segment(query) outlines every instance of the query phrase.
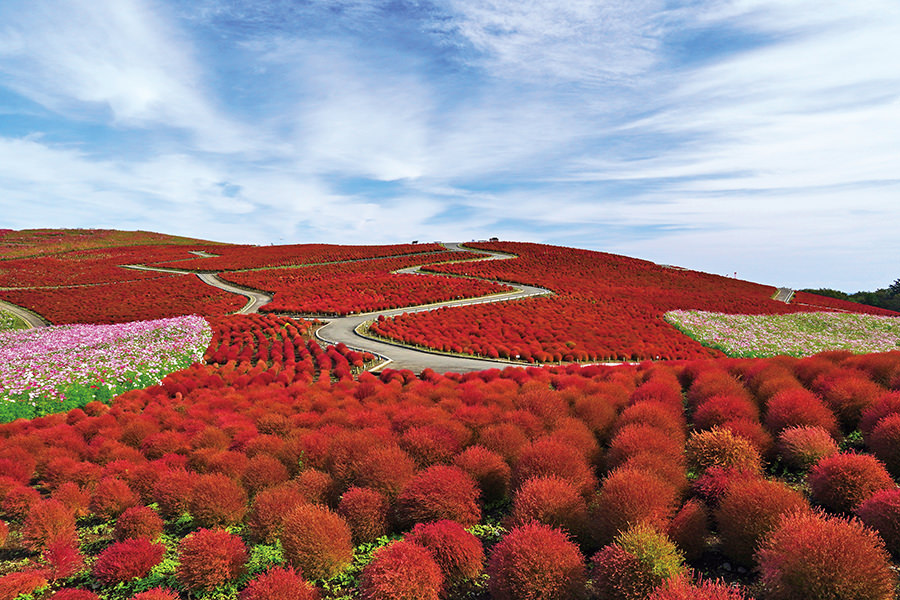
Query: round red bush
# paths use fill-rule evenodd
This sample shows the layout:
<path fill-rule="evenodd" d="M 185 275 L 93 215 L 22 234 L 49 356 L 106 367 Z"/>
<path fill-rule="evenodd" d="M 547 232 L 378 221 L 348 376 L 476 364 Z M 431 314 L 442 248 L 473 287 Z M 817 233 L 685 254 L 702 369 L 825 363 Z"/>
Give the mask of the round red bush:
<path fill-rule="evenodd" d="M 105 520 L 110 520 L 117 517 L 128 508 L 138 504 L 139 498 L 124 481 L 111 477 L 106 477 L 99 482 L 92 495 L 89 506 L 90 512 Z"/>
<path fill-rule="evenodd" d="M 85 561 L 83 556 L 77 546 L 77 541 L 55 541 L 48 544 L 42 552 L 42 559 L 48 566 L 47 570 L 48 578 L 55 580 L 66 579 L 75 575 L 83 570 L 85 566 Z"/>
<path fill-rule="evenodd" d="M 6 522 L 0 519 L 0 548 L 2 548 L 5 543 L 8 536 L 9 530 L 8 526 Z"/>
<path fill-rule="evenodd" d="M 679 404 L 677 412 L 671 405 L 656 401 L 642 401 L 627 407 L 615 421 L 614 431 L 617 432 L 629 425 L 636 424 L 653 426 L 666 432 L 683 443 L 686 425 L 683 414 L 683 409 Z"/>
<path fill-rule="evenodd" d="M 351 563 L 353 556 L 352 536 L 348 525 L 340 516 L 323 506 L 310 504 L 303 504 L 295 507 L 284 516 L 281 538 L 285 559 L 305 577 L 311 579 L 329 579 L 344 570 Z"/>
<path fill-rule="evenodd" d="M 666 532 L 668 536 L 679 548 L 688 562 L 693 562 L 701 557 L 706 547 L 706 540 L 710 533 L 709 528 L 710 517 L 708 508 L 699 499 L 691 499 L 686 502 L 670 522 Z"/>
<path fill-rule="evenodd" d="M 900 488 L 892 488 L 877 492 L 858 506 L 855 512 L 865 525 L 877 531 L 890 552 L 896 556 L 900 556 Z"/>
<path fill-rule="evenodd" d="M 610 443 L 610 447 L 607 457 L 607 467 L 612 468 L 620 466 L 629 459 L 642 454 L 651 454 L 676 461 L 680 460 L 683 454 L 683 434 L 674 436 L 669 432 L 651 425 L 638 423 L 625 426 L 616 433 Z"/>
<path fill-rule="evenodd" d="M 896 487 L 890 475 L 881 462 L 871 455 L 855 453 L 840 453 L 821 459 L 811 471 L 808 478 L 813 501 L 830 511 L 840 513 L 849 513 L 879 490 Z"/>
<path fill-rule="evenodd" d="M 35 552 L 41 552 L 49 544 L 55 542 L 61 542 L 73 544 L 77 541 L 77 535 L 75 519 L 71 511 L 58 500 L 49 499 L 40 501 L 32 506 L 23 524 L 21 531 L 21 542 L 24 547 Z"/>
<path fill-rule="evenodd" d="M 145 537 L 152 541 L 157 540 L 162 533 L 164 523 L 160 516 L 151 508 L 144 506 L 136 506 L 125 510 L 117 519 L 114 536 L 119 541 L 132 538 Z"/>
<path fill-rule="evenodd" d="M 778 452 L 785 464 L 789 467 L 806 471 L 823 458 L 838 453 L 839 449 L 832 436 L 822 427 L 803 426 L 785 428 L 778 437 Z"/>
<path fill-rule="evenodd" d="M 838 417 L 847 430 L 853 430 L 858 426 L 862 413 L 876 402 L 879 397 L 884 394 L 886 390 L 873 382 L 861 376 L 853 375 L 848 375 L 825 381 L 821 386 L 825 401 Z"/>
<path fill-rule="evenodd" d="M 174 591 L 166 588 L 156 587 L 137 594 L 129 600 L 179 600 L 179 595 Z"/>
<path fill-rule="evenodd" d="M 64 504 L 73 514 L 76 518 L 87 516 L 89 512 L 90 493 L 82 489 L 75 482 L 64 482 L 55 489 L 51 495 L 52 499 L 58 500 Z"/>
<path fill-rule="evenodd" d="M 418 545 L 404 540 L 395 542 L 376 551 L 371 562 L 363 568 L 359 582 L 360 595 L 365 600 L 439 600 L 444 583 L 440 568 L 428 550 Z"/>
<path fill-rule="evenodd" d="M 99 596 L 89 590 L 70 588 L 65 588 L 57 591 L 49 598 L 52 600 L 99 600 Z"/>
<path fill-rule="evenodd" d="M 246 547 L 240 537 L 231 534 L 224 530 L 201 529 L 182 539 L 178 546 L 179 562 L 175 577 L 183 587 L 192 592 L 211 590 L 219 586 L 236 580 L 244 574 L 247 557 Z"/>
<path fill-rule="evenodd" d="M 877 534 L 855 519 L 828 518 L 813 511 L 786 516 L 777 528 L 762 542 L 756 557 L 762 581 L 768 591 L 767 597 L 773 600 L 822 599 L 861 600 L 893 600 L 895 579 L 882 541 Z"/>
<path fill-rule="evenodd" d="M 650 472 L 621 467 L 612 471 L 602 483 L 599 494 L 590 507 L 593 534 L 599 547 L 612 542 L 616 535 L 633 524 L 646 522 L 664 531 L 678 506 L 677 490 Z"/>
<path fill-rule="evenodd" d="M 114 543 L 102 551 L 98 556 L 92 568 L 92 577 L 106 584 L 113 584 L 147 576 L 152 568 L 161 562 L 165 554 L 165 546 L 161 544 L 155 544 L 144 538 L 137 538 Z"/>
<path fill-rule="evenodd" d="M 42 499 L 41 494 L 33 488 L 22 485 L 18 485 L 8 491 L 0 507 L 7 518 L 14 520 L 21 520 L 25 518 L 33 505 L 39 503 Z"/>
<path fill-rule="evenodd" d="M 484 564 L 484 552 L 481 542 L 459 524 L 453 521 L 444 520 L 425 524 L 417 524 L 405 538 L 408 542 L 427 548 L 440 568 L 447 585 L 452 585 L 476 578 L 482 571 Z"/>
<path fill-rule="evenodd" d="M 509 522 L 513 526 L 520 526 L 532 521 L 539 522 L 565 531 L 577 539 L 585 540 L 588 518 L 587 505 L 583 497 L 570 482 L 555 476 L 529 478 L 515 493 Z"/>
<path fill-rule="evenodd" d="M 650 453 L 641 453 L 633 456 L 620 465 L 619 468 L 630 468 L 650 472 L 671 485 L 680 492 L 687 490 L 689 486 L 683 457 L 674 458 Z"/>
<path fill-rule="evenodd" d="M 29 594 L 34 591 L 47 585 L 47 580 L 41 571 L 32 570 L 9 573 L 0 577 L 0 599 L 7 600 L 13 600 L 21 594 Z"/>
<path fill-rule="evenodd" d="M 661 586 L 648 596 L 647 600 L 746 600 L 746 597 L 739 588 L 733 587 L 719 581 L 702 581 L 694 585 L 685 577 L 678 577 Z"/>
<path fill-rule="evenodd" d="M 264 490 L 257 495 L 247 517 L 247 525 L 250 531 L 252 539 L 261 543 L 273 543 L 280 534 L 284 516 L 295 507 L 308 502 L 301 492 L 291 485 L 283 485 Z"/>
<path fill-rule="evenodd" d="M 390 504 L 382 494 L 375 490 L 367 488 L 351 487 L 342 495 L 336 511 L 347 523 L 350 528 L 353 540 L 355 544 L 374 542 L 378 538 L 389 533 L 390 528 L 389 521 Z"/>
<path fill-rule="evenodd" d="M 757 472 L 761 471 L 762 461 L 757 448 L 747 439 L 742 436 L 736 435 L 727 429 L 716 427 L 708 430 L 692 433 L 687 442 L 685 449 L 689 466 L 699 473 L 715 466 Z"/>
<path fill-rule="evenodd" d="M 566 600 L 582 598 L 586 595 L 586 580 L 583 556 L 563 532 L 542 524 L 532 523 L 511 530 L 494 546 L 489 559 L 487 569 L 489 576 L 488 586 L 493 600 Z"/>
<path fill-rule="evenodd" d="M 291 569 L 278 567 L 273 567 L 250 582 L 239 595 L 239 600 L 315 600 L 319 597 L 314 587 L 305 581 L 298 573 Z"/>
<path fill-rule="evenodd" d="M 462 470 L 456 467 L 437 465 L 423 470 L 410 480 L 398 497 L 396 509 L 401 528 L 409 528 L 416 523 L 447 519 L 456 521 L 467 527 L 478 523 L 481 518 L 481 511 L 478 505 L 479 491 L 474 481 Z"/>
<path fill-rule="evenodd" d="M 746 420 L 757 421 L 759 417 L 759 411 L 755 403 L 745 395 L 738 396 L 726 395 L 717 395 L 711 397 L 698 406 L 694 412 L 693 417 L 694 426 L 698 429 L 708 429 L 716 426 L 720 426 L 730 421 L 737 420 Z"/>
<path fill-rule="evenodd" d="M 485 504 L 489 504 L 503 500 L 508 494 L 511 475 L 511 469 L 502 456 L 482 446 L 475 445 L 468 448 L 454 458 L 453 465 L 462 469 L 477 483 L 481 491 L 481 496 Z"/>
<path fill-rule="evenodd" d="M 289 482 L 290 486 L 300 492 L 309 503 L 314 503 L 326 505 L 331 505 L 337 498 L 337 487 L 333 478 L 326 472 L 314 469 L 305 469 L 300 472 Z"/>
<path fill-rule="evenodd" d="M 883 394 L 872 404 L 863 411 L 859 424 L 859 428 L 865 438 L 869 435 L 879 421 L 886 416 L 893 414 L 900 414 L 900 392 L 889 392 Z"/>
<path fill-rule="evenodd" d="M 159 508 L 161 515 L 167 519 L 176 518 L 188 510 L 192 489 L 197 479 L 196 475 L 183 469 L 177 469 L 164 472 L 154 484 L 152 495 Z"/>
<path fill-rule="evenodd" d="M 275 486 L 288 480 L 289 476 L 287 469 L 279 460 L 268 455 L 260 454 L 251 458 L 246 469 L 241 478 L 241 482 L 248 493 L 252 496 L 264 489 Z"/>
<path fill-rule="evenodd" d="M 354 486 L 372 488 L 391 498 L 395 498 L 415 474 L 415 462 L 403 449 L 393 446 L 375 448 L 365 453 L 357 463 L 352 481 Z"/>
<path fill-rule="evenodd" d="M 776 435 L 786 428 L 799 426 L 820 427 L 835 436 L 839 431 L 837 420 L 833 412 L 819 396 L 804 388 L 784 390 L 775 394 L 768 402 L 765 419 L 765 425 Z"/>
<path fill-rule="evenodd" d="M 803 495 L 780 482 L 759 478 L 734 481 L 728 489 L 715 512 L 715 517 L 724 553 L 731 560 L 746 566 L 752 566 L 754 552 L 760 540 L 777 526 L 782 516 L 790 513 L 809 509 L 808 503 Z"/>
<path fill-rule="evenodd" d="M 900 476 L 900 414 L 892 414 L 881 419 L 875 426 L 868 437 L 867 444 L 877 458 L 884 463 L 888 471 L 895 477 Z"/>
<path fill-rule="evenodd" d="M 189 511 L 196 523 L 202 527 L 212 527 L 233 525 L 239 523 L 243 518 L 247 510 L 247 495 L 241 486 L 228 476 L 221 474 L 209 474 L 198 477 L 190 495 Z"/>
<path fill-rule="evenodd" d="M 555 475 L 570 481 L 581 493 L 587 495 L 596 489 L 597 481 L 585 457 L 576 449 L 568 445 L 555 440 L 544 438 L 533 443 L 523 448 L 513 468 L 513 487 L 517 487 L 532 477 Z"/>
<path fill-rule="evenodd" d="M 485 427 L 480 433 L 479 440 L 479 444 L 494 452 L 499 453 L 506 461 L 513 461 L 518 458 L 520 452 L 529 442 L 528 436 L 517 426 L 511 423 L 500 423 Z"/>

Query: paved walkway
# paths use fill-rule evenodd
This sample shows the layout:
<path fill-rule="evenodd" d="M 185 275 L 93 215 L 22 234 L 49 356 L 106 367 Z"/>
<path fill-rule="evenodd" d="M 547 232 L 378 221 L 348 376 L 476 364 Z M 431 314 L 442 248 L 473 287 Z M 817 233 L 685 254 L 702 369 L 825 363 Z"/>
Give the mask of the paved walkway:
<path fill-rule="evenodd" d="M 11 303 L 1 300 L 0 301 L 0 309 L 13 314 L 25 322 L 28 328 L 36 328 L 46 326 L 50 324 L 41 316 L 27 309 Z"/>
<path fill-rule="evenodd" d="M 779 301 L 786 303 L 790 303 L 792 299 L 794 294 L 794 290 L 787 288 L 778 288 L 777 292 L 773 298 L 774 300 Z"/>

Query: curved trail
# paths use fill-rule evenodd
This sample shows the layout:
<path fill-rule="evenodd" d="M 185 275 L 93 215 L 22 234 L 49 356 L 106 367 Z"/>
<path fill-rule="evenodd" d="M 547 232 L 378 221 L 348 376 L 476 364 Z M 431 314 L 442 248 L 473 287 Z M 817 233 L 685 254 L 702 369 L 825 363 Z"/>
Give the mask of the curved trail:
<path fill-rule="evenodd" d="M 27 309 L 11 303 L 1 300 L 0 301 L 0 309 L 13 314 L 20 319 L 24 321 L 29 328 L 37 328 L 50 325 L 43 317 Z"/>

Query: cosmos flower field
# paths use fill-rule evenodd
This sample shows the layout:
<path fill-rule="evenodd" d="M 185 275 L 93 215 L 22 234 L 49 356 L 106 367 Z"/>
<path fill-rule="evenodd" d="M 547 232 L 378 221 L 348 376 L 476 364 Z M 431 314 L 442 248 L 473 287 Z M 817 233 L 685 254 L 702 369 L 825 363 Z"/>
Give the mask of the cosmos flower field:
<path fill-rule="evenodd" d="M 528 355 L 532 362 L 467 373 L 381 369 L 373 354 L 315 341 L 317 322 L 275 314 L 228 315 L 224 304 L 210 314 L 97 326 L 80 324 L 0 333 L 0 384 L 8 422 L 0 425 L 0 600 L 835 600 L 890 600 L 898 597 L 900 552 L 900 350 L 870 344 L 896 334 L 894 316 L 864 317 L 808 295 L 801 306 L 776 303 L 765 286 L 661 267 L 624 257 L 544 246 L 499 244 L 521 259 L 428 266 L 434 271 L 547 286 L 555 296 L 430 313 L 428 319 L 391 321 L 395 333 L 466 354 Z M 167 245 L 165 236 L 46 233 L 16 236 L 14 260 L 30 260 L 28 277 L 6 274 L 37 297 L 42 255 L 26 252 L 19 240 L 53 239 L 52 247 L 109 253 L 97 266 L 78 270 L 79 299 L 114 283 L 116 244 L 134 259 L 134 238 L 151 245 L 145 255 L 251 273 L 274 282 L 278 271 L 341 261 L 416 260 L 418 248 L 309 246 L 212 248 L 190 239 Z M 728 357 L 728 347 L 708 348 L 662 319 L 677 308 L 701 325 L 726 329 L 737 345 L 775 337 L 778 347 L 754 346 L 750 358 Z M 400 305 L 405 300 L 390 272 L 374 267 L 370 286 L 391 289 Z M 108 314 L 133 314 L 158 303 L 121 296 L 130 306 L 112 306 Z M 816 343 L 857 336 L 851 349 L 821 351 Z M 582 364 L 599 356 L 635 356 L 631 365 Z M 338 285 L 348 286 L 369 269 L 356 263 Z M 63 321 L 87 309 L 56 304 Z M 417 287 L 405 302 L 428 301 L 427 287 Z M 283 289 L 292 303 L 304 297 L 288 280 Z M 188 248 L 219 256 L 194 259 L 184 255 Z M 334 264 L 308 273 L 342 273 Z M 641 360 L 663 351 L 670 360 Z M 72 384 L 86 392 L 73 403 Z M 768 315 L 744 322 L 740 314 Z M 751 330 L 771 319 L 768 331 Z"/>

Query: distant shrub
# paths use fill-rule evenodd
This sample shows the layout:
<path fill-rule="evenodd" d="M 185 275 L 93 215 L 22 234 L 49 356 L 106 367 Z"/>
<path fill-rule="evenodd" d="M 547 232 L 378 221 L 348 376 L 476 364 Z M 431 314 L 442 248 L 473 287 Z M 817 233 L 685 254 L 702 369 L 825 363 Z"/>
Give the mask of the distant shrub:
<path fill-rule="evenodd" d="M 314 469 L 305 469 L 297 474 L 290 482 L 290 486 L 300 492 L 309 503 L 316 503 L 326 505 L 330 505 L 336 501 L 336 492 L 337 486 L 333 478 L 326 472 Z"/>
<path fill-rule="evenodd" d="M 672 457 L 649 453 L 640 453 L 631 457 L 617 468 L 642 470 L 651 473 L 672 486 L 680 493 L 685 491 L 690 486 L 686 474 L 686 469 L 683 456 Z"/>
<path fill-rule="evenodd" d="M 757 553 L 757 559 L 762 582 L 768 591 L 767 597 L 773 600 L 820 599 L 863 600 L 890 600 L 894 598 L 895 579 L 882 541 L 874 531 L 868 529 L 857 520 L 847 520 L 840 518 L 828 518 L 820 514 L 808 512 L 791 515 L 783 519 L 778 527 L 764 539 Z"/>
<path fill-rule="evenodd" d="M 891 414 L 881 419 L 875 426 L 868 437 L 867 444 L 876 457 L 884 463 L 888 471 L 895 477 L 900 476 L 900 414 Z"/>
<path fill-rule="evenodd" d="M 252 539 L 262 543 L 273 543 L 280 534 L 284 516 L 291 510 L 297 506 L 307 503 L 307 499 L 293 486 L 288 484 L 264 490 L 255 497 L 246 520 Z"/>
<path fill-rule="evenodd" d="M 156 587 L 134 595 L 130 600 L 179 600 L 179 595 L 174 591 L 166 588 Z"/>
<path fill-rule="evenodd" d="M 819 387 L 826 402 L 838 417 L 844 427 L 849 431 L 857 428 L 862 414 L 866 409 L 873 405 L 880 396 L 884 394 L 886 390 L 878 385 L 862 376 L 856 375 L 842 375 L 834 378 L 823 378 L 814 383 L 814 387 Z"/>
<path fill-rule="evenodd" d="M 359 582 L 359 590 L 362 600 L 438 600 L 444 584 L 440 568 L 428 550 L 416 544 L 404 540 L 394 542 L 376 551 L 371 562 L 363 568 Z"/>
<path fill-rule="evenodd" d="M 733 587 L 719 581 L 703 581 L 693 584 L 685 577 L 680 577 L 670 580 L 648 596 L 647 600 L 746 600 L 746 597 L 739 588 Z"/>
<path fill-rule="evenodd" d="M 604 545 L 610 543 L 620 532 L 637 523 L 646 522 L 664 531 L 677 507 L 677 491 L 669 484 L 664 482 L 651 473 L 633 469 L 619 468 L 609 473 L 603 482 L 597 497 L 590 507 L 592 526 L 597 544 Z"/>
<path fill-rule="evenodd" d="M 247 557 L 246 549 L 240 537 L 231 534 L 224 530 L 200 529 L 181 540 L 178 547 L 179 563 L 176 573 L 176 578 L 183 587 L 191 592 L 208 591 L 226 583 L 236 580 L 244 574 Z"/>
<path fill-rule="evenodd" d="M 446 519 L 457 521 L 466 527 L 480 522 L 481 512 L 477 503 L 479 492 L 475 482 L 462 470 L 456 467 L 437 465 L 421 471 L 405 486 L 398 498 L 396 506 L 397 515 L 402 528 L 408 528 L 416 523 Z"/>
<path fill-rule="evenodd" d="M 49 579 L 57 580 L 70 578 L 84 570 L 85 566 L 84 557 L 77 546 L 77 541 L 67 540 L 61 540 L 48 543 L 42 553 L 42 559 L 47 565 L 47 575 Z"/>
<path fill-rule="evenodd" d="M 760 478 L 760 473 L 731 468 L 710 467 L 694 482 L 693 489 L 696 494 L 711 506 L 717 506 L 731 485 L 736 481 Z"/>
<path fill-rule="evenodd" d="M 198 477 L 191 491 L 189 509 L 191 515 L 199 526 L 208 528 L 213 527 L 233 525 L 239 523 L 243 518 L 247 510 L 247 496 L 243 489 L 231 478 L 222 474 L 208 474 Z"/>
<path fill-rule="evenodd" d="M 347 524 L 340 516 L 323 506 L 308 504 L 301 504 L 290 510 L 284 517 L 281 538 L 285 559 L 305 577 L 311 579 L 328 579 L 343 571 L 353 560 L 353 549 L 351 532 Z"/>
<path fill-rule="evenodd" d="M 900 488 L 893 488 L 878 491 L 856 508 L 856 513 L 865 525 L 877 531 L 884 542 L 887 549 L 896 556 L 900 556 Z"/>
<path fill-rule="evenodd" d="M 571 483 L 557 476 L 533 477 L 526 481 L 514 495 L 512 509 L 510 515 L 510 523 L 514 526 L 523 525 L 531 521 L 539 522 L 565 531 L 579 540 L 584 540 L 587 532 L 588 514 L 587 505 L 583 497 Z"/>
<path fill-rule="evenodd" d="M 632 457 L 642 454 L 650 454 L 675 460 L 679 460 L 683 454 L 683 435 L 674 435 L 667 431 L 648 424 L 636 423 L 623 427 L 615 433 L 611 441 L 607 459 L 607 467 L 614 468 L 621 465 Z"/>
<path fill-rule="evenodd" d="M 482 571 L 484 564 L 484 552 L 480 541 L 456 522 L 444 520 L 425 524 L 417 524 L 404 539 L 428 550 L 438 565 L 447 584 L 452 585 L 476 578 Z"/>
<path fill-rule="evenodd" d="M 446 463 L 461 451 L 461 444 L 457 437 L 445 427 L 433 425 L 423 425 L 408 428 L 400 437 L 400 446 L 411 455 L 420 467 L 425 467 L 436 464 Z"/>
<path fill-rule="evenodd" d="M 680 397 L 678 407 L 673 408 L 673 405 L 653 400 L 640 401 L 624 409 L 615 421 L 614 430 L 617 432 L 629 425 L 649 425 L 666 432 L 671 436 L 684 442 L 686 424 L 683 415 Z"/>
<path fill-rule="evenodd" d="M 75 482 L 64 482 L 57 487 L 51 494 L 51 498 L 62 502 L 73 514 L 77 518 L 87 516 L 89 511 L 90 493 L 82 489 Z"/>
<path fill-rule="evenodd" d="M 63 542 L 71 545 L 77 541 L 77 535 L 75 519 L 71 511 L 58 500 L 49 499 L 33 504 L 23 524 L 21 531 L 21 542 L 24 547 L 35 552 L 40 552 L 50 544 L 54 542 Z"/>
<path fill-rule="evenodd" d="M 809 509 L 809 505 L 803 495 L 780 482 L 759 478 L 754 478 L 735 482 L 729 487 L 715 512 L 715 517 L 724 553 L 730 559 L 746 566 L 752 566 L 754 552 L 760 540 L 777 526 L 782 516 L 790 513 Z"/>
<path fill-rule="evenodd" d="M 869 435 L 881 419 L 889 415 L 896 414 L 900 414 L 900 392 L 888 392 L 880 395 L 877 400 L 867 407 L 862 413 L 859 424 L 859 428 L 865 438 Z"/>
<path fill-rule="evenodd" d="M 710 535 L 709 526 L 710 518 L 709 511 L 703 503 L 695 498 L 686 502 L 673 518 L 669 524 L 666 532 L 668 536 L 677 546 L 689 563 L 701 558 L 706 546 L 706 538 Z"/>
<path fill-rule="evenodd" d="M 563 532 L 542 524 L 532 523 L 510 530 L 493 548 L 487 565 L 489 591 L 493 600 L 570 600 L 584 597 L 586 580 L 583 558 L 577 547 Z"/>
<path fill-rule="evenodd" d="M 453 465 L 462 469 L 477 483 L 481 491 L 482 499 L 487 505 L 504 499 L 508 493 L 511 476 L 511 469 L 502 456 L 479 445 L 469 447 L 453 459 Z"/>
<path fill-rule="evenodd" d="M 99 600 L 99 596 L 90 590 L 70 588 L 65 588 L 57 591 L 49 598 L 52 600 Z"/>
<path fill-rule="evenodd" d="M 726 429 L 715 427 L 708 430 L 692 433 L 686 444 L 686 453 L 689 466 L 699 473 L 715 466 L 757 472 L 761 471 L 762 462 L 759 452 L 751 442 L 745 438 L 734 434 Z"/>
<path fill-rule="evenodd" d="M 315 600 L 319 597 L 317 591 L 296 572 L 290 568 L 273 567 L 250 582 L 239 595 L 239 600 Z"/>
<path fill-rule="evenodd" d="M 395 446 L 374 448 L 364 454 L 357 464 L 356 472 L 352 480 L 352 484 L 361 487 L 366 487 L 378 490 L 390 498 L 395 498 L 415 474 L 415 463 L 408 453 Z"/>
<path fill-rule="evenodd" d="M 833 435 L 838 435 L 839 429 L 835 415 L 819 396 L 804 388 L 797 388 L 784 390 L 775 394 L 768 402 L 765 418 L 765 425 L 776 435 L 786 428 L 799 426 L 820 427 Z"/>
<path fill-rule="evenodd" d="M 197 479 L 196 475 L 182 469 L 175 469 L 163 473 L 153 486 L 153 498 L 157 505 L 162 516 L 167 519 L 176 518 L 188 510 L 189 503 L 194 485 Z"/>
<path fill-rule="evenodd" d="M 517 487 L 532 477 L 555 475 L 568 480 L 583 494 L 589 494 L 596 489 L 597 481 L 585 457 L 573 447 L 551 439 L 541 439 L 523 448 L 513 468 L 513 487 Z"/>
<path fill-rule="evenodd" d="M 113 584 L 147 576 L 152 568 L 162 561 L 165 553 L 165 546 L 161 544 L 154 544 L 146 538 L 138 538 L 114 543 L 100 553 L 92 568 L 92 577 L 106 584 Z"/>
<path fill-rule="evenodd" d="M 759 410 L 755 403 L 744 394 L 738 396 L 728 395 L 718 395 L 708 398 L 697 407 L 693 414 L 693 422 L 695 427 L 702 430 L 722 425 L 732 420 L 744 420 L 757 421 L 759 417 Z"/>
<path fill-rule="evenodd" d="M 893 488 L 895 485 L 884 465 L 871 455 L 855 453 L 839 453 L 820 460 L 811 471 L 808 478 L 813 501 L 831 511 L 841 513 L 849 513 L 879 490 Z"/>
<path fill-rule="evenodd" d="M 287 468 L 277 459 L 264 454 L 259 454 L 250 459 L 247 468 L 241 477 L 241 481 L 248 494 L 252 496 L 264 489 L 275 486 L 288 480 L 289 476 Z"/>
<path fill-rule="evenodd" d="M 795 426 L 784 429 L 779 435 L 778 444 L 778 452 L 785 464 L 789 467 L 805 471 L 809 469 L 821 459 L 838 453 L 839 449 L 832 436 L 823 428 L 816 426 Z"/>
<path fill-rule="evenodd" d="M 39 571 L 22 571 L 9 573 L 0 577 L 0 599 L 7 600 L 12 600 L 16 598 L 21 594 L 29 594 L 34 591 L 47 585 L 47 581 L 43 573 Z"/>
<path fill-rule="evenodd" d="M 8 491 L 0 507 L 7 518 L 18 521 L 25 518 L 33 506 L 42 500 L 41 494 L 36 489 L 19 484 Z"/>
<path fill-rule="evenodd" d="M 497 423 L 499 424 L 490 425 L 481 430 L 479 438 L 479 444 L 494 452 L 499 453 L 506 461 L 513 461 L 517 459 L 521 451 L 529 442 L 528 436 L 517 426 L 511 423 Z"/>
<path fill-rule="evenodd" d="M 389 519 L 390 503 L 379 491 L 367 488 L 351 487 L 342 495 L 336 511 L 348 524 L 355 544 L 374 542 L 378 538 L 390 532 Z"/>
<path fill-rule="evenodd" d="M 132 538 L 145 537 L 152 541 L 157 540 L 163 531 L 163 521 L 155 511 L 145 506 L 136 506 L 125 510 L 117 519 L 114 536 L 119 541 Z"/>
<path fill-rule="evenodd" d="M 674 543 L 652 526 L 645 523 L 637 523 L 620 533 L 613 544 L 606 546 L 591 558 L 591 579 L 601 598 L 612 600 L 643 600 L 656 588 L 665 582 L 684 573 L 683 557 L 677 549 Z"/>

